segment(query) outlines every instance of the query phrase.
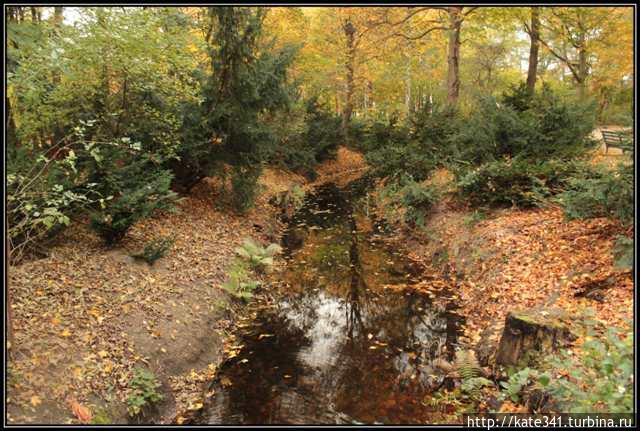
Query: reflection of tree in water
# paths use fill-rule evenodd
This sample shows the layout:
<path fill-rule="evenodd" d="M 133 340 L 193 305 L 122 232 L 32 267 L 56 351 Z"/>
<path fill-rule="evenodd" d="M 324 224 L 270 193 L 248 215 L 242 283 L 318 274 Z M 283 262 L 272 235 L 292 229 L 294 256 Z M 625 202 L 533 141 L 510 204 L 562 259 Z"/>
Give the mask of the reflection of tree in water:
<path fill-rule="evenodd" d="M 239 355 L 226 364 L 219 374 L 221 380 L 233 383 L 228 387 L 214 387 L 215 395 L 208 413 L 208 423 L 249 423 L 254 424 L 286 421 L 287 416 L 295 415 L 291 405 L 287 405 L 284 412 L 279 393 L 288 389 L 282 376 L 287 375 L 296 377 L 304 374 L 305 366 L 299 359 L 297 354 L 300 348 L 309 344 L 304 331 L 288 324 L 285 317 L 276 313 L 261 315 L 260 325 L 245 333 L 238 342 L 244 346 Z M 260 334 L 277 334 L 277 337 L 259 338 Z"/>
<path fill-rule="evenodd" d="M 405 282 L 403 275 L 394 275 L 387 269 L 396 264 L 394 254 L 376 246 L 358 231 L 360 221 L 354 214 L 350 198 L 334 187 L 329 186 L 319 191 L 316 198 L 310 200 L 295 221 L 305 231 L 303 247 L 293 255 L 287 271 L 281 277 L 291 285 L 290 296 L 280 301 L 281 309 L 273 313 L 264 313 L 257 319 L 264 325 L 259 331 L 277 335 L 257 342 L 257 333 L 243 341 L 249 361 L 242 366 L 237 364 L 226 370 L 234 384 L 220 397 L 228 416 L 237 418 L 221 422 L 234 423 L 332 423 L 332 418 L 342 418 L 341 412 L 364 422 L 383 421 L 398 422 L 415 420 L 420 398 L 411 375 L 420 375 L 420 367 L 442 353 L 446 343 L 447 331 L 446 320 L 440 312 L 433 309 L 426 298 L 417 294 L 406 295 L 382 292 L 382 285 Z M 369 225 L 365 220 L 359 228 L 366 230 Z M 331 256 L 332 252 L 342 255 Z"/>
<path fill-rule="evenodd" d="M 347 306 L 345 310 L 347 314 L 346 318 L 348 338 L 352 340 L 354 336 L 354 332 L 362 334 L 363 325 L 361 311 L 361 300 L 360 296 L 366 294 L 366 285 L 362 276 L 362 268 L 358 250 L 357 228 L 355 220 L 351 215 L 349 225 L 351 233 L 350 237 L 351 239 L 349 251 L 350 281 L 347 299 Z"/>

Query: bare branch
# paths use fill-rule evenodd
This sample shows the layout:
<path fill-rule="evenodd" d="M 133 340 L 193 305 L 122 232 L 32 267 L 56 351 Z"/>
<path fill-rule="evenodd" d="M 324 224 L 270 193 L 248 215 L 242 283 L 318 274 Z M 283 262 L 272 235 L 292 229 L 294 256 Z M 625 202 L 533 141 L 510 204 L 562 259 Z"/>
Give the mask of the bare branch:
<path fill-rule="evenodd" d="M 465 18 L 476 10 L 480 8 L 478 7 L 471 7 L 467 9 L 469 10 L 461 15 L 463 15 L 463 19 Z"/>

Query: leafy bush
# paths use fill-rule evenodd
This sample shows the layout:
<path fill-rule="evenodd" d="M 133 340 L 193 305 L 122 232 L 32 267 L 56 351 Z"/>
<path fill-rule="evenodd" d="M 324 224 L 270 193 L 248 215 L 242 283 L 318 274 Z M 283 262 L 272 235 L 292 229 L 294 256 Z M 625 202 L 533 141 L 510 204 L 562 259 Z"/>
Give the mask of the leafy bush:
<path fill-rule="evenodd" d="M 421 181 L 427 178 L 437 165 L 433 157 L 423 151 L 418 142 L 413 141 L 405 144 L 392 142 L 366 154 L 366 161 L 372 168 L 372 174 L 378 177 L 386 177 L 398 175 L 410 175 L 417 181 Z"/>
<path fill-rule="evenodd" d="M 593 106 L 576 103 L 557 96 L 546 86 L 533 96 L 528 96 L 523 84 L 505 93 L 500 102 L 491 97 L 482 99 L 471 115 L 458 123 L 460 128 L 451 135 L 453 158 L 474 164 L 480 164 L 507 157 L 516 157 L 539 160 L 559 159 L 567 160 L 583 154 L 588 150 L 595 147 L 596 143 L 590 136 L 594 123 L 594 111 Z"/>
<path fill-rule="evenodd" d="M 91 218 L 91 226 L 104 240 L 108 245 L 112 245 L 121 240 L 133 224 L 139 220 L 149 216 L 157 209 L 166 209 L 171 207 L 177 196 L 170 188 L 172 176 L 171 171 L 165 170 L 147 171 L 143 176 L 141 172 L 142 165 L 133 164 L 118 172 L 118 181 L 122 187 L 118 195 L 99 211 L 94 213 Z"/>
<path fill-rule="evenodd" d="M 427 104 L 424 108 L 413 113 L 409 118 L 409 135 L 413 141 L 420 142 L 421 153 L 427 155 L 436 160 L 441 164 L 451 161 L 456 154 L 452 147 L 452 138 L 460 127 L 460 115 L 453 109 L 447 105 L 441 106 L 434 104 Z"/>
<path fill-rule="evenodd" d="M 507 398 L 516 403 L 520 401 L 521 393 L 525 388 L 539 380 L 540 382 L 544 384 L 548 383 L 548 376 L 540 374 L 538 370 L 527 367 L 511 374 L 506 382 L 501 382 L 500 384 L 503 389 L 501 393 L 501 398 Z"/>
<path fill-rule="evenodd" d="M 563 412 L 574 413 L 594 413 L 598 412 L 617 413 L 631 413 L 634 408 L 634 363 L 633 332 L 629 331 L 621 338 L 619 328 L 609 328 L 605 338 L 601 340 L 591 337 L 573 354 L 566 353 L 553 357 L 550 361 L 552 369 L 540 382 L 559 404 Z"/>
<path fill-rule="evenodd" d="M 183 111 L 182 133 L 184 137 L 178 152 L 180 159 L 171 165 L 176 175 L 177 184 L 187 189 L 204 177 L 210 175 L 224 163 L 234 167 L 232 175 L 232 198 L 235 209 L 245 211 L 252 206 L 261 164 L 271 158 L 279 143 L 269 121 L 269 114 L 289 108 L 292 88 L 288 83 L 287 71 L 297 51 L 296 47 L 288 46 L 276 50 L 273 43 L 267 43 L 262 36 L 266 10 L 262 9 L 227 7 L 209 7 L 203 20 L 213 31 L 205 49 L 211 63 L 211 73 L 206 76 L 202 73 L 199 80 L 202 89 L 201 100 L 188 104 Z"/>
<path fill-rule="evenodd" d="M 511 374 L 508 381 L 501 383 L 502 389 L 500 397 L 517 403 L 522 402 L 529 390 L 540 391 L 550 398 L 549 403 L 542 406 L 543 410 L 570 413 L 628 413 L 633 411 L 634 364 L 633 331 L 612 327 L 607 328 L 605 333 L 594 328 L 600 323 L 592 319 L 593 312 L 581 319 L 584 342 L 577 347 L 542 358 L 535 368 L 525 368 Z"/>
<path fill-rule="evenodd" d="M 90 421 L 91 426 L 92 425 L 108 425 L 113 423 L 113 421 L 110 416 L 108 411 L 106 409 L 100 408 L 95 411 L 95 412 L 93 416 Z"/>
<path fill-rule="evenodd" d="M 126 400 L 128 411 L 130 416 L 134 416 L 140 414 L 146 406 L 160 401 L 165 397 L 156 391 L 161 385 L 154 374 L 149 370 L 142 368 L 136 368 L 132 378 L 129 383 L 131 391 Z"/>
<path fill-rule="evenodd" d="M 340 127 L 341 125 L 341 120 L 339 116 L 333 114 L 318 102 L 317 98 L 311 98 L 306 105 L 306 114 L 305 118 L 307 126 L 307 131 L 305 137 L 306 142 L 313 150 L 315 162 L 321 162 L 335 156 L 338 146 L 343 140 Z"/>
<path fill-rule="evenodd" d="M 78 154 L 68 146 L 57 145 L 44 151 L 31 150 L 25 147 L 9 147 L 7 153 L 7 220 L 12 262 L 19 260 L 26 252 L 30 252 L 39 247 L 46 239 L 51 238 L 71 223 L 72 217 L 80 213 L 98 202 L 111 199 L 99 193 L 99 184 L 86 180 L 78 165 Z"/>
<path fill-rule="evenodd" d="M 389 183 L 381 192 L 380 197 L 387 208 L 393 212 L 401 211 L 403 215 L 403 221 L 412 227 L 423 227 L 429 211 L 440 197 L 439 191 L 432 186 L 417 182 L 410 177 L 403 177 Z"/>
<path fill-rule="evenodd" d="M 364 128 L 362 142 L 358 147 L 365 152 L 366 160 L 371 167 L 373 175 L 379 177 L 404 176 L 411 175 L 416 181 L 421 181 L 427 178 L 436 165 L 434 154 L 423 146 L 421 142 L 411 138 L 410 131 L 407 126 L 399 124 L 395 119 L 385 120 L 375 120 Z"/>
<path fill-rule="evenodd" d="M 260 285 L 257 281 L 250 279 L 248 272 L 247 262 L 237 259 L 232 264 L 229 273 L 228 281 L 224 283 L 222 287 L 231 294 L 238 298 L 245 300 L 251 298 L 253 295 L 253 291 Z"/>
<path fill-rule="evenodd" d="M 632 223 L 634 216 L 634 179 L 633 164 L 619 166 L 614 172 L 602 170 L 589 177 L 577 176 L 570 180 L 566 191 L 559 196 L 559 200 L 564 208 L 566 217 L 570 219 L 578 219 L 598 217 L 614 217 L 626 224 Z"/>
<path fill-rule="evenodd" d="M 499 207 L 503 206 L 534 207 L 544 204 L 548 198 L 562 191 L 575 175 L 590 175 L 591 171 L 585 164 L 578 162 L 565 162 L 554 160 L 539 162 L 521 158 L 492 161 L 475 168 L 456 171 L 458 196 L 465 201 L 475 206 Z"/>
<path fill-rule="evenodd" d="M 175 240 L 174 238 L 164 237 L 165 238 L 156 238 L 151 241 L 145 245 L 144 249 L 140 252 L 130 255 L 135 258 L 144 260 L 151 265 L 156 261 L 165 255 L 172 246 Z"/>
<path fill-rule="evenodd" d="M 255 167 L 250 167 L 234 166 L 231 177 L 232 193 L 232 203 L 237 212 L 243 213 L 249 210 L 253 205 L 259 189 L 258 179 L 260 174 L 260 169 Z"/>
<path fill-rule="evenodd" d="M 251 239 L 247 237 L 244 241 L 241 247 L 236 248 L 236 253 L 248 262 L 252 268 L 259 270 L 264 270 L 272 266 L 274 262 L 273 260 L 273 256 L 281 251 L 281 247 L 277 244 L 273 243 L 266 248 L 261 246 Z"/>

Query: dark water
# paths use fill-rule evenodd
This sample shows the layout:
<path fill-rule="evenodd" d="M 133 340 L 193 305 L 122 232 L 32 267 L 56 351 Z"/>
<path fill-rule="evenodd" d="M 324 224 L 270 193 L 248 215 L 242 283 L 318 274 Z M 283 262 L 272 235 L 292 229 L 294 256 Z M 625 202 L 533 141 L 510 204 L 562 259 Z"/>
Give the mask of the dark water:
<path fill-rule="evenodd" d="M 211 424 L 429 423 L 432 411 L 420 401 L 443 383 L 443 376 L 433 364 L 434 358 L 452 358 L 458 319 L 446 306 L 414 292 L 384 287 L 389 285 L 399 287 L 417 281 L 420 272 L 384 243 L 384 226 L 368 218 L 361 184 L 357 182 L 343 190 L 333 185 L 324 186 L 306 199 L 305 205 L 292 220 L 285 240 L 288 263 L 285 270 L 273 275 L 274 283 L 281 285 L 282 295 L 275 307 L 258 307 L 257 317 L 249 327 L 239 330 L 238 343 L 243 346 L 238 355 L 225 363 L 212 386 L 214 394 L 204 411 L 201 422 Z"/>

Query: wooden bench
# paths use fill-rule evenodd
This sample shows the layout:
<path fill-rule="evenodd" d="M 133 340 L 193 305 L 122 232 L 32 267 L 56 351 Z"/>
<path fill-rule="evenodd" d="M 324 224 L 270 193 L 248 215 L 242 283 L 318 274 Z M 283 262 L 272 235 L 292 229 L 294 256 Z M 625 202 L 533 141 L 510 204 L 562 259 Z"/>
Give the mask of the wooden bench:
<path fill-rule="evenodd" d="M 601 131 L 605 147 L 605 154 L 608 154 L 609 147 L 618 148 L 624 152 L 633 150 L 632 136 L 630 132 L 622 132 L 607 130 L 603 130 Z"/>

